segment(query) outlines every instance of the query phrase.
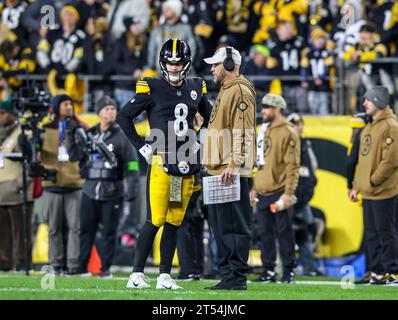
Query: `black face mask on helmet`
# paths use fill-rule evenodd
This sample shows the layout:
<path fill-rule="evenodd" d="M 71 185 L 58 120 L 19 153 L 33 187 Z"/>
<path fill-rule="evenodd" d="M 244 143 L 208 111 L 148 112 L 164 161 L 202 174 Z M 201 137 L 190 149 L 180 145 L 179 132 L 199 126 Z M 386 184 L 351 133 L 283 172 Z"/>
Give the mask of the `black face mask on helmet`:
<path fill-rule="evenodd" d="M 184 79 L 187 75 L 191 64 L 191 51 L 188 45 L 183 41 L 179 39 L 170 39 L 163 44 L 160 53 L 159 62 L 162 73 L 162 76 L 166 81 L 175 83 L 180 81 Z M 170 75 L 169 71 L 167 70 L 166 63 L 174 64 L 178 64 L 182 63 L 184 68 L 180 71 L 178 76 Z"/>

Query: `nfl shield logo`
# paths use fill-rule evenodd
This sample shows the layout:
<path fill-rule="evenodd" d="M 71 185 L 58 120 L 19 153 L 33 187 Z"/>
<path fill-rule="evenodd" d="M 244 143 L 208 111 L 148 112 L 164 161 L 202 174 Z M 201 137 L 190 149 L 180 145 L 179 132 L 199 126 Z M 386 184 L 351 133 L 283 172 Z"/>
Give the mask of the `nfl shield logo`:
<path fill-rule="evenodd" d="M 193 90 L 191 92 L 191 98 L 194 100 L 198 99 L 197 98 L 197 92 Z"/>

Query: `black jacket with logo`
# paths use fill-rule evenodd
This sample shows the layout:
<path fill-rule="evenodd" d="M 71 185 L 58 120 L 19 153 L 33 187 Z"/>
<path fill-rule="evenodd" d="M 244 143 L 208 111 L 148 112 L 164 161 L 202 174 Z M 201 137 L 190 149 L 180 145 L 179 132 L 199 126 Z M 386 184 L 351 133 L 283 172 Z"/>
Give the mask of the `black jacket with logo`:
<path fill-rule="evenodd" d="M 89 173 L 90 169 L 95 168 L 95 161 L 105 161 L 98 155 L 87 155 L 81 160 L 80 164 L 81 168 L 80 173 L 86 180 L 83 186 L 83 192 L 90 198 L 97 200 L 108 200 L 120 198 L 124 197 L 123 179 L 127 177 L 128 189 L 126 195 L 128 200 L 134 199 L 137 193 L 139 173 L 138 158 L 136 150 L 129 142 L 126 137 L 122 132 L 118 124 L 115 123 L 104 132 L 99 131 L 101 126 L 97 125 L 87 130 L 97 139 L 101 138 L 108 147 L 112 145 L 109 149 L 114 153 L 117 160 L 117 166 L 113 171 L 116 177 L 112 179 L 98 178 L 89 178 Z"/>

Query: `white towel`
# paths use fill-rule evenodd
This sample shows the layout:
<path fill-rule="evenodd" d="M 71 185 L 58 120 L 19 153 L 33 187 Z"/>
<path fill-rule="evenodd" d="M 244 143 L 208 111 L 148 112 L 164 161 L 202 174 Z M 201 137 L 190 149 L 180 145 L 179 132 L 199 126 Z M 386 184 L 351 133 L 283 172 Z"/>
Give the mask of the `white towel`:
<path fill-rule="evenodd" d="M 264 146 L 265 134 L 267 129 L 269 125 L 269 123 L 263 123 L 259 131 L 257 138 L 257 160 L 256 158 L 257 167 L 263 167 L 265 164 L 264 153 L 265 155 L 265 144 Z"/>

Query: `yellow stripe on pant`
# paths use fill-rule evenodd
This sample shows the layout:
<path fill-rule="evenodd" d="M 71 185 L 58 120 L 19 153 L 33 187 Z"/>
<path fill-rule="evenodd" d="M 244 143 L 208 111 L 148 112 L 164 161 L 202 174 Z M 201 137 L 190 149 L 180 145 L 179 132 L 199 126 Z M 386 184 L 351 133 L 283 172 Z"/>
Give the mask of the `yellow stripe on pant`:
<path fill-rule="evenodd" d="M 155 226 L 161 226 L 166 222 L 176 226 L 180 226 L 184 217 L 189 201 L 193 191 L 194 176 L 188 176 L 183 178 L 182 187 L 182 203 L 180 208 L 169 208 L 169 201 L 170 183 L 171 177 L 163 170 L 163 163 L 160 156 L 157 155 L 152 157 L 152 163 L 149 170 L 147 180 L 148 210 L 148 218 Z M 160 264 L 160 241 L 163 229 L 162 227 L 157 234 L 154 242 L 153 255 L 153 262 L 156 266 Z M 178 261 L 175 254 L 173 261 L 173 265 L 177 265 Z"/>

